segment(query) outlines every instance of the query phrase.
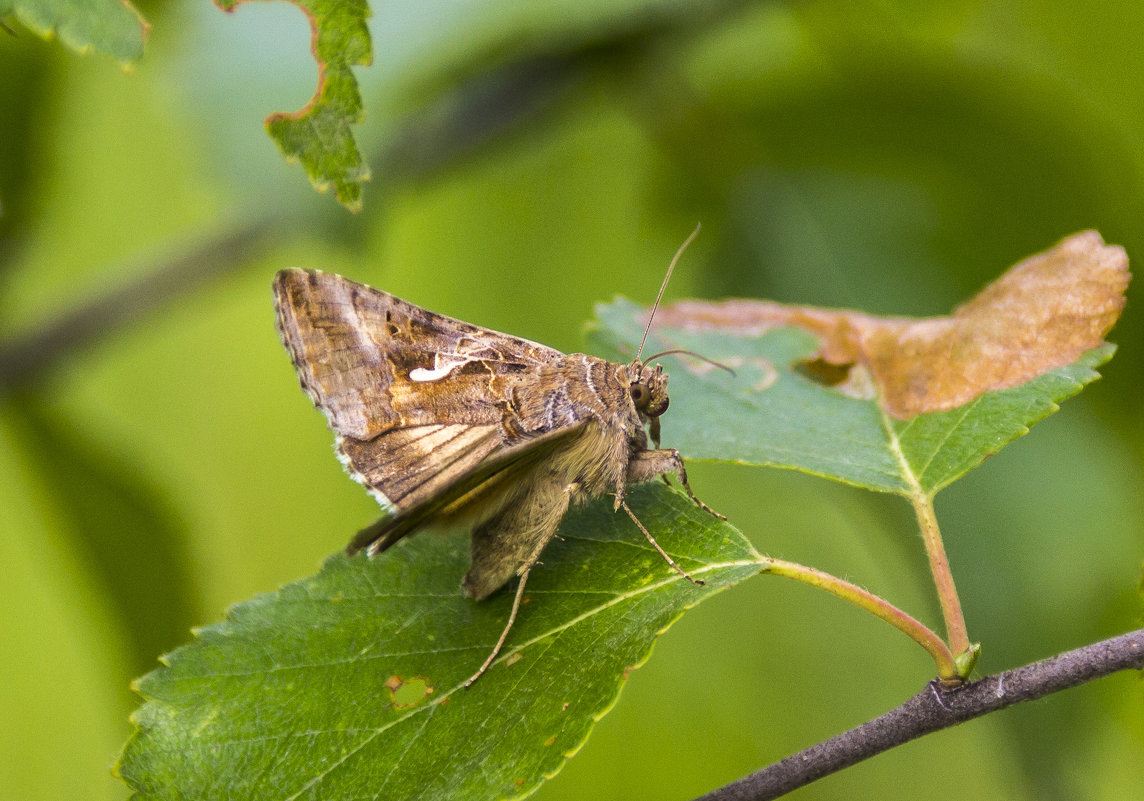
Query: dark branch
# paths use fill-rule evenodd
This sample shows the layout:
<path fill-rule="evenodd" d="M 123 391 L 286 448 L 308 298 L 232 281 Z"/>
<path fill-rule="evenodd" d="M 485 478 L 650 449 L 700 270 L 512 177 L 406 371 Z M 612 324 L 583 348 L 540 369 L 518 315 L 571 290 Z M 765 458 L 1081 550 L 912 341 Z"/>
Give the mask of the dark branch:
<path fill-rule="evenodd" d="M 421 110 L 405 117 L 396 131 L 381 143 L 371 162 L 387 183 L 420 180 L 506 137 L 541 118 L 566 100 L 567 92 L 582 80 L 586 67 L 582 59 L 558 55 L 542 55 L 475 75 L 462 86 Z"/>
<path fill-rule="evenodd" d="M 936 682 L 894 710 L 831 739 L 816 745 L 701 797 L 698 801 L 764 801 L 774 799 L 823 777 L 919 737 L 1025 701 L 1032 700 L 1127 669 L 1144 669 L 1144 628 L 974 682 L 956 689 L 943 691 Z"/>
<path fill-rule="evenodd" d="M 473 74 L 418 113 L 410 114 L 382 144 L 371 161 L 390 187 L 396 182 L 420 179 L 536 122 L 566 100 L 568 93 L 594 71 L 613 71 L 632 59 L 658 64 L 655 45 L 680 34 L 686 36 L 752 5 L 748 0 L 722 0 L 661 15 L 634 15 L 628 23 L 618 24 L 598 36 L 544 41 L 535 52 L 518 52 L 516 57 Z M 252 223 L 239 230 L 220 233 L 186 253 L 172 255 L 145 271 L 134 283 L 83 303 L 70 313 L 44 323 L 41 329 L 0 343 L 0 397 L 43 377 L 72 354 L 95 347 L 106 335 L 133 324 L 210 281 L 241 268 L 269 240 L 268 223 L 276 224 L 279 231 L 305 227 L 296 215 L 281 215 L 278 219 Z"/>
<path fill-rule="evenodd" d="M 44 323 L 35 331 L 0 342 L 0 397 L 35 382 L 73 355 L 96 347 L 105 337 L 160 310 L 214 280 L 243 266 L 276 235 L 301 227 L 300 214 L 284 214 L 274 218 L 252 221 L 241 227 L 216 233 L 181 252 L 170 253 L 139 271 L 139 277 L 124 286 L 78 304 L 76 308 Z M 563 98 L 565 89 L 578 81 L 586 65 L 586 57 L 572 54 L 533 57 L 476 76 L 432 104 L 427 110 L 407 116 L 396 133 L 385 141 L 374 160 L 391 187 L 395 181 L 413 181 L 458 160 L 535 119 Z"/>
<path fill-rule="evenodd" d="M 241 228 L 217 234 L 198 243 L 143 274 L 138 278 L 44 324 L 42 328 L 25 335 L 0 343 L 0 396 L 33 381 L 62 359 L 92 347 L 104 337 L 124 326 L 155 312 L 214 278 L 244 263 L 264 241 L 269 229 L 265 223 L 252 223 Z"/>

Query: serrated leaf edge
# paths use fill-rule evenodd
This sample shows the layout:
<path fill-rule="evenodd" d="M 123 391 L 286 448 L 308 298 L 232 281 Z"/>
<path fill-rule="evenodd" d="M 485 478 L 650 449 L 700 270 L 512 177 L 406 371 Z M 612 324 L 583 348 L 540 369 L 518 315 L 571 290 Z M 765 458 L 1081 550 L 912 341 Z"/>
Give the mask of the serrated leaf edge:
<path fill-rule="evenodd" d="M 543 641 L 621 603 L 685 580 L 681 575 L 673 574 L 660 581 L 634 588 L 615 596 L 604 603 L 530 639 L 505 649 L 490 668 Z M 434 710 L 456 692 L 466 692 L 463 680 L 447 691 L 435 696 L 429 703 L 416 706 L 400 717 L 370 731 L 368 736 L 320 773 L 312 777 L 296 792 L 286 797 L 282 801 L 294 801 L 319 783 L 327 776 L 393 726 L 398 725 L 418 714 Z M 756 566 L 761 571 L 768 561 L 752 549 L 753 558 L 709 563 L 690 572 L 696 576 L 709 574 L 716 571 Z M 564 753 L 565 760 L 551 772 L 547 773 L 518 799 L 531 795 L 543 782 L 552 778 L 562 769 L 564 764 L 582 748 L 590 735 L 589 730 L 580 741 Z M 713 588 L 701 598 L 680 608 L 667 624 L 654 633 L 651 644 L 688 610 L 700 601 L 731 586 L 735 581 Z M 112 772 L 122 777 L 121 767 L 123 758 L 135 737 L 143 731 L 137 716 L 143 710 L 142 705 L 129 716 L 137 731 L 124 746 Z M 618 688 L 610 702 L 592 715 L 592 724 L 598 723 L 618 703 L 619 693 Z M 141 677 L 131 685 L 144 699 L 146 705 L 170 705 L 148 694 L 140 687 Z M 636 669 L 646 663 L 651 653 L 650 647 L 641 661 L 627 669 Z M 195 631 L 199 647 L 206 647 Z M 163 663 L 169 666 L 169 661 L 163 657 Z"/>
<path fill-rule="evenodd" d="M 674 575 L 661 581 L 619 594 L 610 600 L 531 639 L 503 651 L 490 668 L 536 644 L 618 604 L 654 590 L 685 580 L 682 576 Z M 463 680 L 449 690 L 437 696 L 428 703 L 412 709 L 406 714 L 372 731 L 371 735 L 356 745 L 321 773 L 314 776 L 294 794 L 286 797 L 283 801 L 294 801 L 349 759 L 359 752 L 390 728 L 423 712 L 429 711 L 443 703 L 455 692 L 466 692 Z M 763 566 L 762 562 L 754 560 L 739 560 L 730 562 L 710 564 L 693 571 L 696 575 L 706 574 L 718 569 L 730 569 L 738 567 Z M 596 723 L 613 708 L 616 702 L 615 697 L 609 706 L 592 716 Z M 587 739 L 587 734 L 584 739 L 572 749 L 564 754 L 566 759 L 575 754 Z M 684 606 L 672 621 L 677 620 L 688 607 Z M 729 585 L 713 588 L 713 593 L 726 589 Z M 662 633 L 662 629 L 654 635 L 655 639 Z M 548 780 L 557 773 L 544 776 Z"/>

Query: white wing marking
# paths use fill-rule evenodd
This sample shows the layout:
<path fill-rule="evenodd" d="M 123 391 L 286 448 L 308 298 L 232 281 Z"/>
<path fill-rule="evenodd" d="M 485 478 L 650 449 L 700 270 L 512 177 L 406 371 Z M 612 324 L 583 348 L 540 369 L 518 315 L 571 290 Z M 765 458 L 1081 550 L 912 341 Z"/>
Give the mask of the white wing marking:
<path fill-rule="evenodd" d="M 431 369 L 420 367 L 413 369 L 409 374 L 410 379 L 417 382 L 429 382 L 438 380 L 447 376 L 454 370 L 476 359 L 459 354 L 446 354 L 436 353 L 434 359 L 434 367 Z"/>

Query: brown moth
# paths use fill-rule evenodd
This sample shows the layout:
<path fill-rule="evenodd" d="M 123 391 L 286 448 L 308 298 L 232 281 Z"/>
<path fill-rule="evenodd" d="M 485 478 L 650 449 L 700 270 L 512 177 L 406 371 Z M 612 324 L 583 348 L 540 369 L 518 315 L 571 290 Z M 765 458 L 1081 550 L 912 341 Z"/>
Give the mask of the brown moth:
<path fill-rule="evenodd" d="M 679 452 L 659 447 L 659 417 L 668 407 L 667 380 L 661 366 L 640 360 L 643 344 L 631 362 L 616 363 L 584 354 L 565 354 L 543 345 L 452 319 L 334 274 L 294 268 L 280 271 L 273 282 L 278 330 L 306 393 L 326 416 L 336 436 L 337 453 L 348 471 L 390 514 L 357 534 L 346 548 L 351 555 L 363 550 L 372 557 L 428 523 L 471 523 L 471 565 L 461 584 L 467 596 L 482 601 L 516 576 L 520 578 L 508 623 L 488 658 L 465 686 L 469 686 L 492 664 L 513 625 L 530 572 L 570 505 L 608 492 L 673 568 L 695 583 L 660 547 L 624 502 L 626 485 L 673 474 L 699 507 L 722 518 L 693 496 Z M 672 260 L 664 286 L 682 250 Z"/>

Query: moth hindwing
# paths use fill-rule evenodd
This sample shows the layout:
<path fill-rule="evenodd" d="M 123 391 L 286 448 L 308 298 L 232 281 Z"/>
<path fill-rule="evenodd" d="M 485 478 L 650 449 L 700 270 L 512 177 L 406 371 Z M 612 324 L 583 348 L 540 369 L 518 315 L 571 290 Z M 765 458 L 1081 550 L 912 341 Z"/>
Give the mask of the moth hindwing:
<path fill-rule="evenodd" d="M 620 364 L 583 354 L 565 354 L 543 345 L 452 319 L 334 274 L 298 269 L 282 270 L 273 281 L 278 330 L 303 387 L 335 432 L 338 454 L 353 477 L 365 486 L 389 514 L 354 537 L 346 550 L 374 555 L 430 522 L 471 524 L 471 565 L 462 583 L 466 595 L 481 601 L 519 575 L 512 614 L 498 644 L 470 683 L 492 663 L 514 620 L 528 575 L 571 504 L 609 492 L 670 564 L 691 580 L 663 551 L 623 501 L 626 485 L 674 474 L 695 502 L 678 451 L 658 448 L 658 418 L 668 407 L 667 375 L 639 358 Z M 648 424 L 657 447 L 648 448 Z"/>

